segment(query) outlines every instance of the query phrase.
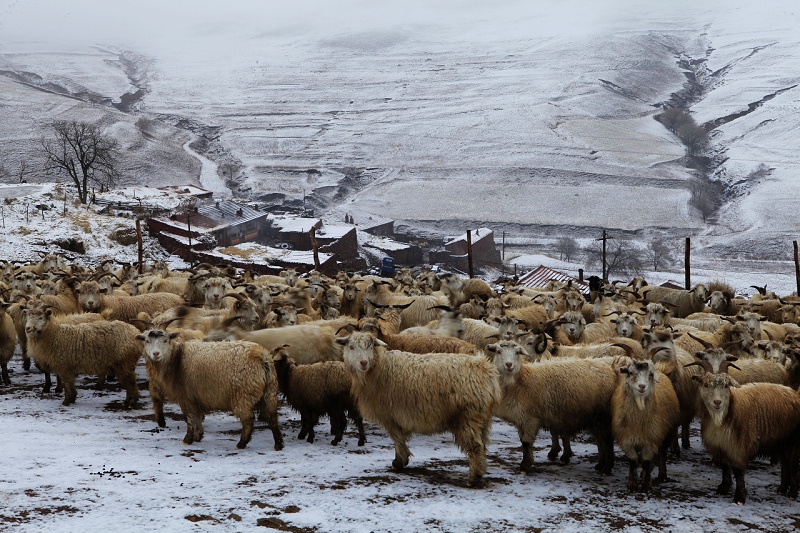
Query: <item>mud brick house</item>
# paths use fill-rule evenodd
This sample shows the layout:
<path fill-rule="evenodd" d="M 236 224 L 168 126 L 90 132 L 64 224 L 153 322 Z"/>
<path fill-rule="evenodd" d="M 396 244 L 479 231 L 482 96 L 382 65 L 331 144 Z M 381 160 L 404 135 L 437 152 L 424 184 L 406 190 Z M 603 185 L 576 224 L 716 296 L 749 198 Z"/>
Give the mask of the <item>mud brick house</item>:
<path fill-rule="evenodd" d="M 486 228 L 480 228 L 471 232 L 471 237 L 473 256 L 473 264 L 475 268 L 489 267 L 498 268 L 502 263 L 501 255 L 495 244 L 493 230 Z M 464 271 L 468 270 L 468 251 L 467 238 L 466 234 L 445 242 L 443 250 L 431 250 L 429 256 L 429 263 L 441 263 Z"/>

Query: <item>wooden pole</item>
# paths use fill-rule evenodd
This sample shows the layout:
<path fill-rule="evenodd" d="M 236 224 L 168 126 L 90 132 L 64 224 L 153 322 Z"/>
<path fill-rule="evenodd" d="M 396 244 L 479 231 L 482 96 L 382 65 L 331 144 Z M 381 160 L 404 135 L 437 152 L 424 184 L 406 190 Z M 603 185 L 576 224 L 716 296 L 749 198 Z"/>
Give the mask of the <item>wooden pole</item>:
<path fill-rule="evenodd" d="M 471 230 L 467 230 L 466 234 L 467 242 L 468 266 L 469 277 L 470 279 L 474 278 L 473 263 L 473 254 L 471 236 Z"/>
<path fill-rule="evenodd" d="M 800 259 L 798 255 L 798 240 L 793 241 L 795 269 L 796 279 L 797 294 L 800 295 Z"/>
<path fill-rule="evenodd" d="M 685 240 L 685 286 L 686 290 L 691 290 L 691 266 L 690 262 L 691 250 L 691 240 L 688 236 Z"/>
<path fill-rule="evenodd" d="M 191 215 L 187 214 L 188 241 L 189 248 L 188 252 L 189 262 L 191 266 L 193 263 L 192 240 L 191 242 L 191 226 L 190 219 Z"/>
<path fill-rule="evenodd" d="M 602 239 L 602 270 L 603 282 L 606 283 L 608 282 L 607 269 L 607 241 L 608 237 L 606 231 L 607 230 L 603 230 Z"/>
<path fill-rule="evenodd" d="M 315 269 L 320 270 L 320 263 L 318 251 L 318 243 L 315 235 L 317 228 L 313 226 L 309 232 L 311 241 L 313 253 L 313 257 L 315 266 Z"/>
<path fill-rule="evenodd" d="M 141 227 L 141 220 L 137 218 L 136 221 L 137 245 L 138 249 L 138 270 L 139 274 L 143 274 L 144 270 L 143 257 L 143 243 Z"/>

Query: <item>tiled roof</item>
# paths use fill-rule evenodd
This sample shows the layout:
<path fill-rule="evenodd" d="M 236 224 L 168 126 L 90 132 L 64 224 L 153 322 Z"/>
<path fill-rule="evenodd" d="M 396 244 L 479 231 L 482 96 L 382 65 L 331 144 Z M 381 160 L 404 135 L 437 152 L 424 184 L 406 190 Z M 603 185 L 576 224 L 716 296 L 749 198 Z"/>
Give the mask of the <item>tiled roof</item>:
<path fill-rule="evenodd" d="M 589 286 L 587 282 L 582 282 L 573 277 L 541 265 L 534 270 L 526 274 L 519 280 L 518 285 L 526 287 L 544 287 L 548 284 L 550 280 L 555 280 L 565 282 L 572 281 L 573 286 L 576 286 L 584 294 L 588 294 L 589 290 Z"/>

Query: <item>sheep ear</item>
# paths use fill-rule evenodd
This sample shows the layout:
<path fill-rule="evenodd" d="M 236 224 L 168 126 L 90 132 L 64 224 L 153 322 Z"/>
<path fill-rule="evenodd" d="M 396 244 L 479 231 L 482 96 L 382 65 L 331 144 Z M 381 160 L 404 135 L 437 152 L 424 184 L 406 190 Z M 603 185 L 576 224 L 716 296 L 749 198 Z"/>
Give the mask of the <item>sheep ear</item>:
<path fill-rule="evenodd" d="M 490 352 L 495 353 L 499 351 L 499 345 L 495 343 L 494 344 L 490 344 L 486 346 L 486 350 Z"/>
<path fill-rule="evenodd" d="M 343 346 L 347 344 L 349 337 L 338 337 L 340 338 L 336 338 L 335 341 L 336 343 Z"/>
<path fill-rule="evenodd" d="M 100 293 L 105 294 L 107 293 L 107 288 L 103 287 L 104 288 L 100 288 L 99 291 Z"/>
<path fill-rule="evenodd" d="M 692 380 L 698 382 L 702 382 L 703 377 L 700 375 L 695 374 L 691 376 L 691 378 Z"/>
<path fill-rule="evenodd" d="M 620 374 L 629 374 L 629 371 L 627 366 L 622 366 L 624 367 L 620 367 L 618 370 Z"/>
<path fill-rule="evenodd" d="M 658 383 L 660 379 L 659 372 L 654 372 L 653 375 L 654 382 Z"/>
<path fill-rule="evenodd" d="M 176 338 L 180 335 L 180 332 L 171 332 L 169 336 L 169 339 L 172 340 Z"/>
<path fill-rule="evenodd" d="M 146 337 L 142 334 L 137 334 L 135 337 L 135 339 L 141 341 L 145 341 L 146 339 Z"/>

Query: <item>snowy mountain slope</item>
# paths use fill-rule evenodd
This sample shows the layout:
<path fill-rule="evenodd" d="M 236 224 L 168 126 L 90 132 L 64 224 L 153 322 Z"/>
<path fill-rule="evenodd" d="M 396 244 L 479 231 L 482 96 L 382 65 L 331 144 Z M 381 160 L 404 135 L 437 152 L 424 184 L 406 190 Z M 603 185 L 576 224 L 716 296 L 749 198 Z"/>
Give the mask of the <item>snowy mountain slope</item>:
<path fill-rule="evenodd" d="M 103 28 L 85 32 L 85 40 L 102 37 L 102 46 L 33 44 L 10 31 L 0 37 L 3 93 L 37 108 L 35 129 L 15 107 L 0 107 L 5 126 L 0 133 L 0 148 L 34 158 L 43 123 L 72 109 L 89 118 L 106 112 L 124 137 L 133 160 L 128 178 L 175 182 L 197 180 L 198 165 L 179 149 L 186 140 L 175 127 L 200 135 L 199 149 L 220 165 L 219 171 L 238 193 L 254 198 L 307 199 L 316 210 L 336 217 L 350 205 L 418 227 L 447 218 L 452 232 L 474 222 L 531 234 L 549 228 L 584 227 L 587 234 L 605 228 L 637 234 L 637 238 L 700 236 L 694 241 L 710 255 L 784 258 L 797 227 L 790 221 L 800 202 L 792 177 L 796 170 L 800 38 L 797 33 L 798 12 L 790 2 L 678 2 L 661 5 L 630 1 L 601 6 L 575 0 L 556 7 L 547 2 L 457 3 L 448 7 L 412 2 L 401 10 L 352 2 L 276 9 L 273 4 L 239 3 L 223 13 L 208 4 L 189 11 L 149 2 L 128 20 L 129 32 L 111 15 L 99 13 Z M 695 75 L 698 88 L 689 108 L 698 122 L 722 121 L 712 133 L 713 177 L 734 186 L 714 225 L 708 227 L 688 201 L 696 171 L 685 167 L 684 146 L 652 117 L 688 80 Z M 108 97 L 86 112 L 80 102 L 40 89 L 51 81 L 83 98 Z M 160 128 L 159 150 L 142 149 L 148 137 L 125 122 Z M 47 26 L 48 20 L 14 7 L 6 20 Z M 111 109 L 128 95 L 130 119 Z M 18 82 L 21 75 L 38 81 L 40 91 Z"/>

